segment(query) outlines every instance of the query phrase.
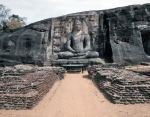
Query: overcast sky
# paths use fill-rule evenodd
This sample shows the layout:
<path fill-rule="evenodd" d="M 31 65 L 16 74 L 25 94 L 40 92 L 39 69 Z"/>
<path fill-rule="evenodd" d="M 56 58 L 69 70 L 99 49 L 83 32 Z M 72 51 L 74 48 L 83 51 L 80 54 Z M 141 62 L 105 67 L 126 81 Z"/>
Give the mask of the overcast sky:
<path fill-rule="evenodd" d="M 136 4 L 141 4 L 150 3 L 150 0 L 0 0 L 0 4 L 2 4 L 10 8 L 11 9 L 11 13 L 14 14 L 24 17 L 27 17 L 27 22 L 28 24 L 45 19 L 53 17 L 56 17 L 72 13 L 80 12 L 84 11 L 95 10 L 100 10 L 107 9 L 124 6 Z"/>

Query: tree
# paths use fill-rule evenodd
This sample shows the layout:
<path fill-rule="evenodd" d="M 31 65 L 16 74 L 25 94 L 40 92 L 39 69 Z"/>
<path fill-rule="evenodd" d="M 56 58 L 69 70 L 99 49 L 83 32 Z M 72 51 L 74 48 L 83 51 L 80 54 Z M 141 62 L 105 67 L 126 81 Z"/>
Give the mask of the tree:
<path fill-rule="evenodd" d="M 9 15 L 10 13 L 10 9 L 5 6 L 1 4 L 0 5 L 0 32 L 2 32 L 7 30 L 16 29 L 14 28 L 19 28 L 26 25 L 25 21 L 28 19 L 25 17 L 21 17 L 18 15 L 14 15 L 16 14 Z"/>
<path fill-rule="evenodd" d="M 6 24 L 9 29 L 12 29 L 19 28 L 26 25 L 25 21 L 27 18 L 25 17 L 21 17 L 17 15 L 13 14 L 14 15 L 9 16 L 9 20 Z"/>
<path fill-rule="evenodd" d="M 6 23 L 8 21 L 9 13 L 10 13 L 10 9 L 5 6 L 1 4 L 0 5 L 0 30 L 5 30 L 7 28 Z"/>

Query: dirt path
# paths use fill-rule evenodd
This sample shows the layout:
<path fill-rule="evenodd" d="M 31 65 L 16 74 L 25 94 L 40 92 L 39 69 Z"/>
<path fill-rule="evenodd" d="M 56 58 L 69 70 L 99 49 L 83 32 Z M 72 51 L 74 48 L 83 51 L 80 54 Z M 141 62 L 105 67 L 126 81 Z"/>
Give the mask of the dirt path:
<path fill-rule="evenodd" d="M 93 85 L 92 81 L 88 79 L 88 76 L 86 71 L 84 74 L 80 73 L 76 74 L 66 74 L 65 79 L 62 80 L 57 82 L 50 91 L 43 99 L 34 109 L 30 110 L 0 110 L 0 117 L 149 117 L 150 115 L 150 104 L 145 104 L 125 105 L 117 104 L 117 105 L 110 103 L 97 88 Z"/>

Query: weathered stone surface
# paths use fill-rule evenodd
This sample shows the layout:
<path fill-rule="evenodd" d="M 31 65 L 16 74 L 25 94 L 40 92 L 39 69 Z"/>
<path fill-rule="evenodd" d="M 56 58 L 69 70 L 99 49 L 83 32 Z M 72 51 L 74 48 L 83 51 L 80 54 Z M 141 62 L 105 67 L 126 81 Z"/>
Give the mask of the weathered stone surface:
<path fill-rule="evenodd" d="M 65 52 L 59 52 L 58 54 L 58 58 L 63 59 L 78 59 L 91 58 L 95 58 L 99 57 L 99 53 L 95 51 L 91 51 L 90 37 L 89 34 L 88 34 L 84 32 L 83 32 L 81 28 L 83 27 L 81 21 L 80 22 L 78 18 L 77 20 L 74 21 L 74 25 L 75 25 L 73 29 L 73 32 L 69 33 L 67 37 L 66 46 L 67 51 Z"/>
<path fill-rule="evenodd" d="M 89 59 L 61 59 L 53 60 L 51 64 L 55 66 L 62 66 L 64 64 L 84 64 L 86 66 L 90 64 L 90 65 L 93 64 L 100 64 L 104 63 L 104 60 L 103 60 L 99 58 L 91 58 Z"/>
<path fill-rule="evenodd" d="M 91 49 L 90 51 L 94 51 L 98 53 L 100 58 L 104 58 L 108 62 L 138 64 L 142 62 L 146 62 L 150 61 L 150 35 L 149 37 L 150 29 L 150 4 L 145 4 L 143 5 L 133 5 L 106 10 L 95 11 L 91 11 L 76 13 L 55 18 L 46 19 L 26 26 L 25 27 L 0 34 L 0 62 L 1 66 L 8 65 L 12 65 L 22 63 L 28 63 L 41 65 L 51 65 L 52 61 L 57 59 L 59 53 L 67 51 L 67 39 L 68 35 L 74 31 L 74 22 L 78 19 L 82 24 L 81 28 L 84 33 L 89 35 L 90 39 L 90 43 Z"/>
<path fill-rule="evenodd" d="M 56 81 L 63 78 L 63 74 L 65 71 L 63 68 L 59 67 L 37 67 L 29 65 L 18 65 L 14 67 L 10 67 L 0 68 L 0 109 L 18 109 L 16 110 L 23 109 L 30 109 L 37 105 L 38 103 L 43 97 L 50 89 Z"/>
<path fill-rule="evenodd" d="M 142 72 L 138 72 L 138 74 L 136 70 L 136 73 L 134 72 L 123 69 L 123 67 L 119 65 L 112 64 L 107 65 L 100 65 L 90 66 L 88 69 L 88 70 L 90 77 L 93 81 L 106 95 L 113 103 L 120 104 L 126 104 L 145 103 L 150 103 L 150 98 L 149 94 L 150 90 L 150 79 L 149 75 L 146 74 L 146 75 Z"/>

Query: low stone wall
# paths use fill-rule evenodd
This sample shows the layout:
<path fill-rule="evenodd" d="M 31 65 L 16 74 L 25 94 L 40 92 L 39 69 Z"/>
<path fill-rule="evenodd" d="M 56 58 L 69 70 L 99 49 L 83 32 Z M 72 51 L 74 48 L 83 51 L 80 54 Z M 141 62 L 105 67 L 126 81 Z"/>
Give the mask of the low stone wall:
<path fill-rule="evenodd" d="M 149 76 L 150 78 L 150 70 L 148 69 L 133 69 L 135 70 L 130 70 L 136 73 L 140 73 L 140 74 Z"/>
<path fill-rule="evenodd" d="M 30 109 L 37 105 L 38 103 L 43 97 L 50 89 L 56 81 L 63 78 L 64 69 L 60 67 L 47 67 L 43 68 L 31 66 L 21 65 L 20 65 L 13 67 L 9 67 L 1 68 L 0 73 L 1 73 L 0 80 L 0 109 Z"/>
<path fill-rule="evenodd" d="M 58 77 L 59 79 L 63 79 L 64 77 L 65 69 L 62 67 L 36 67 L 36 69 L 35 67 L 36 71 L 47 71 L 55 73 Z"/>
<path fill-rule="evenodd" d="M 150 103 L 150 77 L 139 73 L 137 73 L 123 69 L 113 68 L 104 68 L 100 66 L 90 66 L 88 69 L 89 75 L 90 77 L 93 81 L 104 93 L 108 98 L 111 102 L 118 104 L 127 104 L 144 103 Z"/>
<path fill-rule="evenodd" d="M 29 73 L 33 73 L 39 71 L 46 71 L 55 73 L 58 77 L 59 79 L 63 79 L 64 78 L 63 75 L 65 73 L 65 69 L 62 67 L 55 67 L 49 66 L 41 67 L 30 65 L 23 65 L 19 64 L 21 65 L 17 65 L 13 67 L 0 67 L 0 75 L 4 75 L 2 74 L 8 75 L 6 74 L 10 75 L 14 75 L 12 76 L 19 75 L 19 76 L 24 75 Z"/>

